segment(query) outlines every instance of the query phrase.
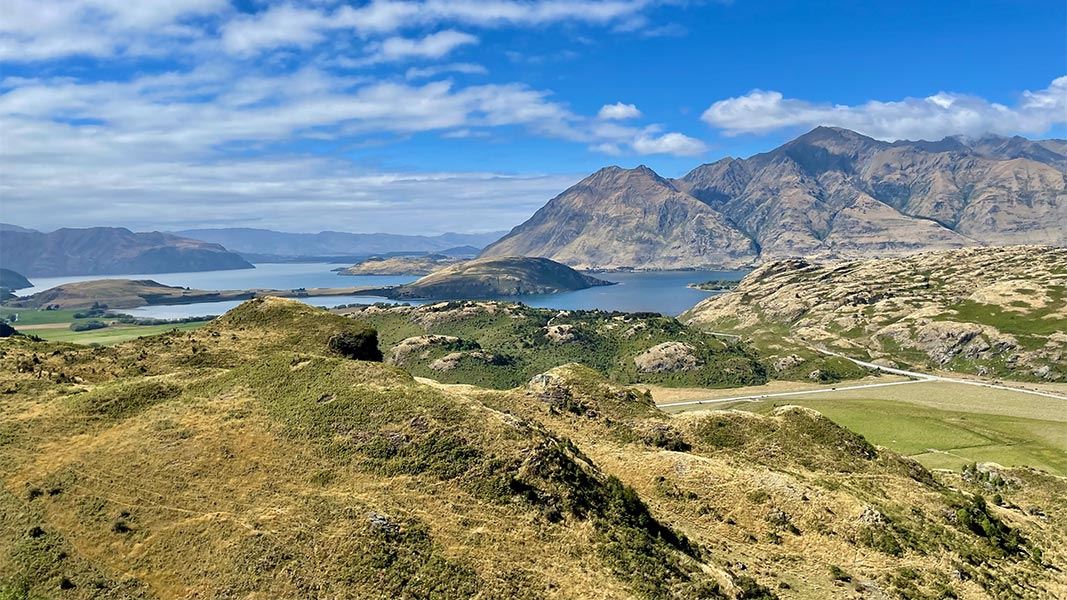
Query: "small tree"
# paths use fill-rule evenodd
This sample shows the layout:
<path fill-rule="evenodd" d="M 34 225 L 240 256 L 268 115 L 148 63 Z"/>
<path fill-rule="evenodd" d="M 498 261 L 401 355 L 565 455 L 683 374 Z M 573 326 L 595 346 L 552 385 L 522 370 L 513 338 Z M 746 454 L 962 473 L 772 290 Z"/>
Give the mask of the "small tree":
<path fill-rule="evenodd" d="M 377 331 L 368 327 L 361 330 L 353 330 L 340 332 L 329 338 L 328 347 L 333 351 L 349 359 L 379 362 L 383 361 L 383 355 L 378 346 Z"/>

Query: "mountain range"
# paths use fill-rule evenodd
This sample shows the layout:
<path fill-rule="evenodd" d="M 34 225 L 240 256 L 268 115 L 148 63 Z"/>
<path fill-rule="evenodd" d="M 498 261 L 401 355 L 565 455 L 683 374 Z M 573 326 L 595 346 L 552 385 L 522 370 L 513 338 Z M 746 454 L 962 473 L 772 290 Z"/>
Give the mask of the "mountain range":
<path fill-rule="evenodd" d="M 0 229 L 0 263 L 3 267 L 30 276 L 101 275 L 198 271 L 254 268 L 248 262 L 220 245 L 158 232 L 136 233 L 124 228 L 98 227 L 77 229 L 64 228 L 48 233 L 3 224 Z"/>
<path fill-rule="evenodd" d="M 479 250 L 502 236 L 503 232 L 467 234 L 448 233 L 432 236 L 377 233 L 353 233 L 330 231 L 315 233 L 294 233 L 252 228 L 220 228 L 216 229 L 193 229 L 173 232 L 177 235 L 222 245 L 233 251 L 246 255 L 278 257 L 292 257 L 363 256 L 403 252 L 442 252 L 469 246 Z"/>
<path fill-rule="evenodd" d="M 743 266 L 767 259 L 794 256 L 824 259 L 882 256 L 970 246 L 1020 244 L 1067 245 L 1067 188 L 1067 141 L 986 136 L 977 140 L 956 136 L 937 141 L 879 141 L 843 128 L 819 127 L 773 150 L 744 159 L 728 158 L 700 166 L 678 179 L 663 178 L 647 167 L 601 169 L 553 199 L 529 219 L 483 251 L 482 256 L 522 255 L 547 257 L 581 269 L 632 268 L 656 269 Z"/>

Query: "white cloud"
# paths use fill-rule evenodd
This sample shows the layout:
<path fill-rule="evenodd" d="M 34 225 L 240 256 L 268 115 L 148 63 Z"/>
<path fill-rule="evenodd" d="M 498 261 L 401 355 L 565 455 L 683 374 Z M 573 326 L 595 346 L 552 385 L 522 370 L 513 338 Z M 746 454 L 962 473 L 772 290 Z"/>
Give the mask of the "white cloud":
<path fill-rule="evenodd" d="M 330 16 L 313 9 L 300 8 L 290 5 L 277 5 L 254 15 L 246 15 L 229 21 L 222 30 L 221 39 L 223 47 L 230 52 L 238 54 L 250 54 L 265 49 L 286 46 L 306 47 L 321 41 L 324 36 L 324 31 L 331 26 Z"/>
<path fill-rule="evenodd" d="M 1045 90 L 1023 92 L 1019 101 L 1011 107 L 973 96 L 943 92 L 924 98 L 907 98 L 897 101 L 872 101 L 859 105 L 831 105 L 786 98 L 780 92 L 755 90 L 745 95 L 715 102 L 702 114 L 702 120 L 729 135 L 748 133 L 764 133 L 787 128 L 826 125 L 843 127 L 880 139 L 939 139 L 953 134 L 976 135 L 991 133 L 1006 135 L 1017 134 L 1042 134 L 1056 124 L 1067 123 L 1067 76 L 1056 78 Z"/>
<path fill-rule="evenodd" d="M 246 54 L 286 46 L 302 47 L 322 40 L 327 32 L 340 30 L 354 32 L 363 36 L 395 33 L 406 28 L 435 26 L 450 23 L 474 27 L 537 26 L 563 22 L 579 22 L 603 25 L 634 16 L 657 2 L 650 0 L 431 0 L 417 1 L 395 0 L 375 0 L 361 7 L 343 6 L 332 11 L 312 5 L 302 7 L 290 4 L 276 5 L 258 13 L 242 17 L 225 24 L 223 31 L 224 46 L 230 51 Z M 423 46 L 412 45 L 413 41 L 396 35 L 382 44 L 383 57 L 388 58 L 390 50 L 400 56 L 434 56 L 435 44 L 447 45 L 448 40 L 457 40 L 454 34 L 439 38 L 423 38 Z"/>
<path fill-rule="evenodd" d="M 345 161 L 317 158 L 285 157 L 269 159 L 229 160 L 207 164 L 198 162 L 156 162 L 127 164 L 120 169 L 108 161 L 22 165 L 0 182 L 5 220 L 44 230 L 65 226 L 125 226 L 138 230 L 202 227 L 261 227 L 292 231 L 317 231 L 325 228 L 348 231 L 389 231 L 399 233 L 436 233 L 482 229 L 506 229 L 527 218 L 547 200 L 580 179 L 582 175 L 509 175 L 481 172 L 406 172 L 362 170 Z"/>
<path fill-rule="evenodd" d="M 229 0 L 170 0 L 161 3 L 126 0 L 0 0 L 0 61 L 41 64 L 37 77 L 9 77 L 0 81 L 0 190 L 4 219 L 40 226 L 122 223 L 138 227 L 244 224 L 312 229 L 327 219 L 346 229 L 469 229 L 471 209 L 499 227 L 512 225 L 579 177 L 507 176 L 490 173 L 403 173 L 366 169 L 351 159 L 308 158 L 316 153 L 347 158 L 352 149 L 404 140 L 419 132 L 454 138 L 532 136 L 574 143 L 606 154 L 691 153 L 703 143 L 680 134 L 620 122 L 641 115 L 631 104 L 604 108 L 613 116 L 578 114 L 548 91 L 508 82 L 467 85 L 431 79 L 446 73 L 488 74 L 481 64 L 445 61 L 449 55 L 479 39 L 457 28 L 527 27 L 579 23 L 609 26 L 631 22 L 656 0 L 374 0 L 356 7 L 331 0 L 254 2 L 255 13 L 239 12 Z M 380 77 L 370 70 L 344 75 L 339 67 L 409 61 L 431 62 Z M 69 69 L 57 60 L 73 56 L 96 57 L 101 68 Z"/>
<path fill-rule="evenodd" d="M 0 61 L 29 62 L 73 56 L 108 57 L 123 53 L 148 54 L 166 53 L 180 46 L 175 43 L 199 39 L 206 35 L 203 31 L 188 24 L 188 19 L 225 14 L 231 10 L 227 0 L 169 0 L 165 2 L 140 2 L 125 0 L 51 0 L 47 3 L 36 0 L 0 0 Z"/>
<path fill-rule="evenodd" d="M 632 143 L 634 150 L 641 154 L 669 154 L 679 156 L 690 156 L 702 154 L 707 151 L 707 146 L 700 140 L 676 132 L 672 132 L 660 135 L 650 132 L 645 132 L 637 136 Z"/>
<path fill-rule="evenodd" d="M 479 38 L 469 34 L 453 30 L 445 30 L 419 38 L 390 37 L 378 44 L 369 58 L 368 62 L 387 62 L 418 58 L 435 59 L 443 57 L 461 46 L 476 44 Z"/>
<path fill-rule="evenodd" d="M 598 118 L 604 120 L 626 120 L 640 117 L 642 114 L 634 104 L 626 104 L 618 102 L 614 104 L 602 106 L 597 115 Z"/>
<path fill-rule="evenodd" d="M 432 78 L 445 73 L 456 73 L 478 75 L 483 75 L 488 74 L 488 70 L 482 65 L 471 63 L 449 63 L 451 64 L 436 65 L 424 67 L 413 67 L 408 69 L 405 74 L 405 78 L 409 80 L 428 78 Z"/>
<path fill-rule="evenodd" d="M 633 18 L 664 0 L 374 0 L 357 7 L 313 0 L 254 3 L 265 7 L 253 13 L 241 13 L 227 0 L 47 0 L 0 0 L 0 60 L 30 62 L 73 56 L 157 55 L 203 53 L 218 49 L 245 56 L 280 48 L 304 48 L 324 41 L 333 33 L 355 34 L 359 39 L 396 34 L 402 30 L 434 28 L 451 24 L 474 27 L 541 26 L 558 23 L 612 24 Z"/>

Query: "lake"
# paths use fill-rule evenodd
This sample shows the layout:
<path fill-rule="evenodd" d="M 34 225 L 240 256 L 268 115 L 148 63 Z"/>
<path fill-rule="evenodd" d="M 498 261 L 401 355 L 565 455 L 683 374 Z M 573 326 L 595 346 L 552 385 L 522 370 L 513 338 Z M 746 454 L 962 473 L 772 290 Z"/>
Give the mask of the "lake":
<path fill-rule="evenodd" d="M 570 310 L 577 309 L 595 309 L 634 312 L 656 312 L 667 315 L 676 316 L 714 293 L 688 288 L 689 284 L 712 280 L 739 280 L 749 271 L 661 271 L 657 272 L 624 272 L 595 274 L 599 278 L 618 284 L 559 294 L 503 298 L 536 307 Z M 331 270 L 340 265 L 327 263 L 280 264 L 260 262 L 255 269 L 183 273 L 30 278 L 35 287 L 18 291 L 20 296 L 27 295 L 66 283 L 105 278 L 150 279 L 163 284 L 208 290 L 227 290 L 260 288 L 281 289 L 364 286 L 385 287 L 414 281 L 417 276 L 340 276 Z M 241 303 L 234 301 L 165 306 L 150 306 L 121 311 L 137 316 L 168 319 L 221 314 Z M 300 299 L 310 304 L 327 307 L 359 303 L 393 302 L 385 298 L 372 296 L 334 296 Z"/>

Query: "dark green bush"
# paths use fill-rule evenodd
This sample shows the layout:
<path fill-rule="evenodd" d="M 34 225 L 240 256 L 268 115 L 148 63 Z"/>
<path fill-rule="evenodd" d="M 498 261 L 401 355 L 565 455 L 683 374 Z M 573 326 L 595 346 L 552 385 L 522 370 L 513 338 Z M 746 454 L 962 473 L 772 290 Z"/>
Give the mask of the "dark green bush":
<path fill-rule="evenodd" d="M 350 359 L 378 362 L 383 361 L 383 355 L 378 346 L 377 332 L 371 328 L 366 328 L 358 331 L 344 331 L 331 336 L 328 341 L 328 346 L 330 350 Z"/>
<path fill-rule="evenodd" d="M 109 325 L 101 321 L 93 320 L 88 321 L 71 323 L 70 330 L 76 332 L 95 330 L 105 328 Z"/>

